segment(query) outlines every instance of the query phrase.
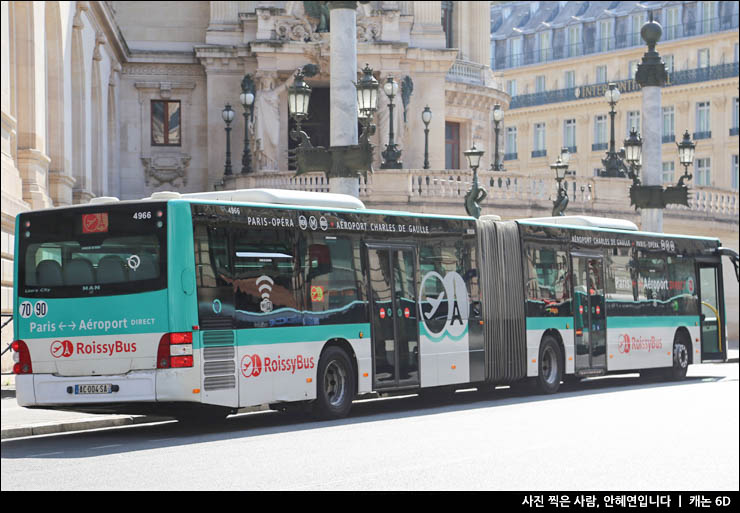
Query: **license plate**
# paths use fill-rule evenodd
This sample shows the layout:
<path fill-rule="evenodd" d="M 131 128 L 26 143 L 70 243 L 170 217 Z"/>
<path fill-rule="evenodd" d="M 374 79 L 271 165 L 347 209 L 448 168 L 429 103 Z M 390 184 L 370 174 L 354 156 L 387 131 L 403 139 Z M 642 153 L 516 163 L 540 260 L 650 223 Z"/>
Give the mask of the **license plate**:
<path fill-rule="evenodd" d="M 75 394 L 108 394 L 112 392 L 112 384 L 82 384 L 78 385 L 75 385 Z"/>

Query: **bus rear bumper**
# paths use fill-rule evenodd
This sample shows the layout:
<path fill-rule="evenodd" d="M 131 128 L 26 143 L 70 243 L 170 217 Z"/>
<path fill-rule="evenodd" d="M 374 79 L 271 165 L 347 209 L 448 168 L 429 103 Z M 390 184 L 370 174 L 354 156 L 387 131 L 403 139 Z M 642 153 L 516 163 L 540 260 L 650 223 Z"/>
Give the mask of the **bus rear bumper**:
<path fill-rule="evenodd" d="M 77 405 L 126 402 L 156 402 L 156 370 L 131 372 L 124 375 L 86 376 L 57 376 L 49 374 L 20 375 L 16 377 L 16 397 L 19 405 L 28 407 L 35 406 Z"/>

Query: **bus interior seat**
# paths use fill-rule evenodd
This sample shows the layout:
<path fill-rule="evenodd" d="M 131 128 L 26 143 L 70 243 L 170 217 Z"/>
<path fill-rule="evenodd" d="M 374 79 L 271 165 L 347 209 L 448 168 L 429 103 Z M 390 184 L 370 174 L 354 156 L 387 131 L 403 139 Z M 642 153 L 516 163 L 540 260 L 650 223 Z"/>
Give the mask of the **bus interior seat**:
<path fill-rule="evenodd" d="M 75 258 L 65 264 L 63 271 L 64 285 L 78 285 L 95 284 L 95 271 L 91 262 L 84 258 Z"/>
<path fill-rule="evenodd" d="M 127 269 L 123 261 L 119 256 L 113 255 L 107 255 L 100 260 L 97 271 L 98 283 L 116 283 L 125 282 L 128 278 L 127 274 Z"/>
<path fill-rule="evenodd" d="M 40 261 L 36 268 L 36 273 L 37 283 L 42 286 L 58 286 L 63 285 L 63 274 L 61 265 L 55 260 L 48 259 Z"/>

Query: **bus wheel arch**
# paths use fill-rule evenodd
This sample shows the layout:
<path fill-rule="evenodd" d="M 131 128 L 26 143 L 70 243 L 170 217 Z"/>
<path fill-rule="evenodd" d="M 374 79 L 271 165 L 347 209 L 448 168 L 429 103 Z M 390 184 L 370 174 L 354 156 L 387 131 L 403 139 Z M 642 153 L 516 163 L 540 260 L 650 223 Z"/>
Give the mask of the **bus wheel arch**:
<path fill-rule="evenodd" d="M 672 347 L 672 364 L 668 371 L 668 375 L 669 379 L 678 380 L 685 378 L 688 368 L 692 361 L 692 348 L 690 335 L 686 329 L 682 327 L 677 330 L 674 336 Z"/>
<path fill-rule="evenodd" d="M 692 340 L 691 335 L 687 328 L 684 326 L 680 326 L 676 331 L 674 337 L 674 341 L 682 337 L 687 344 L 688 354 L 688 364 L 690 365 L 694 363 L 693 352 L 691 340 Z"/>
<path fill-rule="evenodd" d="M 546 330 L 540 342 L 540 347 L 547 336 L 554 338 L 558 345 L 560 350 L 560 357 L 561 378 L 565 378 L 565 357 L 566 353 L 563 339 L 559 330 L 552 328 Z"/>
<path fill-rule="evenodd" d="M 320 418 L 329 419 L 342 418 L 348 414 L 357 391 L 357 366 L 356 357 L 350 344 L 345 339 L 331 339 L 325 345 L 320 354 L 316 378 L 316 399 L 313 405 L 314 414 Z"/>
<path fill-rule="evenodd" d="M 540 344 L 538 355 L 538 374 L 536 380 L 537 389 L 543 393 L 550 394 L 557 392 L 564 375 L 564 350 L 562 339 L 556 330 L 547 330 L 543 335 Z"/>

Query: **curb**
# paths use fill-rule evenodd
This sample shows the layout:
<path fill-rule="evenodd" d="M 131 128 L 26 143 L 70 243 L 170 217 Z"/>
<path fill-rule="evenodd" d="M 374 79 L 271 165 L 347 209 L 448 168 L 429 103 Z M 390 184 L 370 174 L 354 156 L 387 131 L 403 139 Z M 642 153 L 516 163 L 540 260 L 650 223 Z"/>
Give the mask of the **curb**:
<path fill-rule="evenodd" d="M 0 433 L 0 439 L 4 440 L 23 437 L 71 432 L 114 427 L 170 421 L 172 417 L 138 416 L 126 416 L 122 417 L 97 419 L 87 419 L 62 422 L 56 422 L 40 423 L 27 426 L 21 426 L 2 429 Z"/>

